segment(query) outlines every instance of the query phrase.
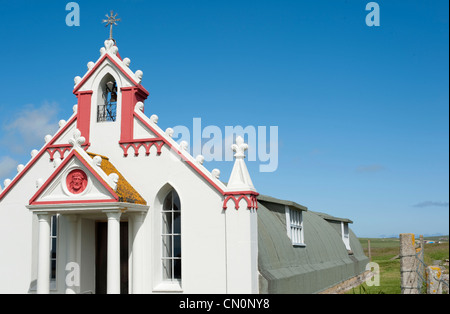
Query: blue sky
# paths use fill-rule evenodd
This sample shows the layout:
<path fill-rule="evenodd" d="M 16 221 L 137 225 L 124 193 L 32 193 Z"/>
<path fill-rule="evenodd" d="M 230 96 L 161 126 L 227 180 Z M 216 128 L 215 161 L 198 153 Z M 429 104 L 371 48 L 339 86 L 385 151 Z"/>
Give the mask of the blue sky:
<path fill-rule="evenodd" d="M 162 128 L 184 125 L 192 129 L 193 118 L 202 118 L 202 126 L 215 125 L 224 130 L 225 126 L 278 126 L 278 169 L 270 173 L 259 172 L 259 162 L 247 162 L 254 184 L 260 193 L 298 202 L 312 210 L 353 219 L 352 228 L 358 236 L 397 235 L 405 231 L 420 234 L 449 233 L 449 89 L 449 42 L 448 1 L 377 1 L 380 7 L 380 27 L 368 27 L 365 23 L 367 1 L 354 0 L 304 1 L 295 0 L 187 1 L 76 1 L 80 7 L 80 26 L 68 27 L 65 23 L 67 1 L 0 1 L 0 56 L 2 63 L 0 82 L 0 183 L 15 176 L 17 163 L 27 163 L 31 149 L 43 147 L 45 135 L 56 131 L 58 120 L 70 118 L 76 98 L 72 93 L 74 76 L 85 74 L 87 62 L 97 60 L 104 41 L 110 34 L 100 22 L 111 9 L 123 20 L 114 32 L 121 56 L 131 58 L 131 69 L 144 71 L 143 85 L 152 93 L 146 104 L 146 115 L 157 114 Z M 221 180 L 227 181 L 233 162 L 212 162 L 204 164 L 208 169 L 221 168 Z"/>

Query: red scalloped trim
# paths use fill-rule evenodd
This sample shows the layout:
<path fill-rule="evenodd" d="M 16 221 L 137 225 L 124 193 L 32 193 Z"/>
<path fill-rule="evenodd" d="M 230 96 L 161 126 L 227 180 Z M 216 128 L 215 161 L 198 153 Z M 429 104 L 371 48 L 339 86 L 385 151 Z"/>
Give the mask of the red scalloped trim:
<path fill-rule="evenodd" d="M 120 145 L 124 152 L 124 157 L 128 157 L 128 151 L 130 147 L 133 147 L 135 156 L 139 156 L 139 150 L 143 145 L 145 148 L 145 152 L 146 156 L 150 155 L 150 148 L 154 145 L 156 146 L 157 150 L 157 155 L 161 155 L 161 150 L 163 146 L 165 143 L 163 139 L 161 138 L 152 138 L 150 139 L 144 139 L 129 141 L 123 141 L 119 142 Z"/>
<path fill-rule="evenodd" d="M 59 145 L 49 145 L 46 150 L 49 153 L 50 157 L 50 161 L 54 161 L 54 154 L 57 152 L 59 152 L 61 160 L 64 159 L 64 156 L 66 152 L 70 151 L 73 147 L 72 145 L 68 144 L 63 144 Z M 89 148 L 90 144 L 87 144 L 82 146 L 83 147 L 85 151 Z"/>
<path fill-rule="evenodd" d="M 255 192 L 250 192 L 247 194 L 241 194 L 241 192 L 233 193 L 234 194 L 226 193 L 224 195 L 225 197 L 223 205 L 223 209 L 226 210 L 227 208 L 227 204 L 230 199 L 234 201 L 235 205 L 235 209 L 238 210 L 239 208 L 239 204 L 242 199 L 245 199 L 247 203 L 247 209 L 253 209 L 257 210 L 258 208 L 257 197 L 259 194 Z"/>

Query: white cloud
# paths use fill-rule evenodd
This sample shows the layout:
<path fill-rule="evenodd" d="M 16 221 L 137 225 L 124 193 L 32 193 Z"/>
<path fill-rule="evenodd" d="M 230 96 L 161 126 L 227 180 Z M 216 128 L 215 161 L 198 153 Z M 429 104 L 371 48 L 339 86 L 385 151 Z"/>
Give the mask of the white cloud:
<path fill-rule="evenodd" d="M 428 207 L 448 207 L 449 205 L 449 203 L 448 202 L 436 201 L 425 201 L 416 204 L 412 206 L 421 208 Z"/>
<path fill-rule="evenodd" d="M 57 121 L 58 105 L 55 103 L 50 103 L 46 102 L 38 108 L 33 105 L 28 105 L 18 112 L 14 120 L 3 126 L 3 134 L 1 142 L 9 144 L 10 149 L 14 152 L 23 152 L 28 149 L 30 145 L 36 145 L 36 142 L 43 146 L 45 135 L 49 134 L 53 135 L 58 129 Z"/>
<path fill-rule="evenodd" d="M 18 162 L 13 159 L 9 157 L 1 157 L 0 160 L 0 178 L 4 178 L 9 175 L 18 164 Z"/>

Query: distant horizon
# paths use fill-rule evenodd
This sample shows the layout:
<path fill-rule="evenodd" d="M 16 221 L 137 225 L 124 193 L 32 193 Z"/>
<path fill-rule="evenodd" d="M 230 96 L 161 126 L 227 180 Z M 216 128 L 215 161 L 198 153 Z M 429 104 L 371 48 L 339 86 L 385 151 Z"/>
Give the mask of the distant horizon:
<path fill-rule="evenodd" d="M 380 239 L 389 239 L 394 238 L 398 239 L 400 238 L 400 234 L 396 235 L 389 235 L 391 236 L 385 235 L 381 235 L 373 237 L 369 237 L 359 236 L 357 237 L 361 239 L 367 238 Z M 430 238 L 443 237 L 447 237 L 447 240 L 449 240 L 449 235 L 441 234 L 424 234 L 426 235 L 419 234 L 415 234 L 416 239 L 421 236 L 422 236 L 425 238 Z"/>
<path fill-rule="evenodd" d="M 296 1 L 292 0 L 230 1 L 223 2 L 207 1 L 188 2 L 179 0 L 152 2 L 140 0 L 75 1 L 79 6 L 79 20 L 71 19 L 75 25 L 66 24 L 73 11 L 65 9 L 69 1 L 45 1 L 3 2 L 0 14 L 1 58 L 4 62 L 0 82 L 2 93 L 0 100 L 0 185 L 17 174 L 17 166 L 30 161 L 30 150 L 43 147 L 45 135 L 56 133 L 59 120 L 68 120 L 78 99 L 72 93 L 74 77 L 85 75 L 89 61 L 96 62 L 110 30 L 101 22 L 112 9 L 122 21 L 112 29 L 121 57 L 131 59 L 130 69 L 143 71 L 142 85 L 151 93 L 145 104 L 145 115 L 158 114 L 160 128 L 186 127 L 194 137 L 193 120 L 200 117 L 203 126 L 214 126 L 214 130 L 224 130 L 228 126 L 253 127 L 257 132 L 258 139 L 267 139 L 250 146 L 246 153 L 257 157 L 246 161 L 254 186 L 259 193 L 301 204 L 311 210 L 353 220 L 350 227 L 359 238 L 400 233 L 429 234 L 449 234 L 449 1 L 375 1 L 379 6 L 379 25 L 366 5 L 371 1 Z M 207 170 L 220 169 L 222 181 L 228 182 L 233 163 L 224 159 L 220 161 L 204 161 Z M 263 161 L 264 153 L 272 152 L 272 159 Z M 271 172 L 261 171 L 261 166 L 267 166 Z M 232 149 L 224 144 L 224 153 Z"/>

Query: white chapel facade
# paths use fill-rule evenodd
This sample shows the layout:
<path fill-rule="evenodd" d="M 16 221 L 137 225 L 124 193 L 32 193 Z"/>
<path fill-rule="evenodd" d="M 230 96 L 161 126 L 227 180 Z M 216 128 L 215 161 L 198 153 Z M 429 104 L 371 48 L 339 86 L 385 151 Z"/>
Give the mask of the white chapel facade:
<path fill-rule="evenodd" d="M 173 129 L 162 130 L 158 125 L 158 116 L 144 114 L 145 102 L 150 95 L 141 83 L 144 72 L 130 70 L 130 59 L 121 57 L 114 40 L 105 40 L 97 62 L 88 62 L 88 69 L 84 76 L 75 78 L 74 94 L 78 99 L 72 115 L 67 121 L 62 121 L 56 134 L 46 137 L 42 149 L 31 151 L 31 158 L 26 165 L 19 165 L 17 175 L 0 187 L 0 213 L 5 219 L 0 220 L 0 249 L 2 256 L 0 263 L 0 293 L 134 293 L 259 293 L 257 210 L 257 194 L 244 161 L 247 146 L 239 136 L 232 148 L 235 153 L 234 166 L 227 185 L 220 181 L 218 169 L 210 171 L 204 167 L 202 156 L 190 156 L 185 142 L 177 143 L 172 137 Z"/>

